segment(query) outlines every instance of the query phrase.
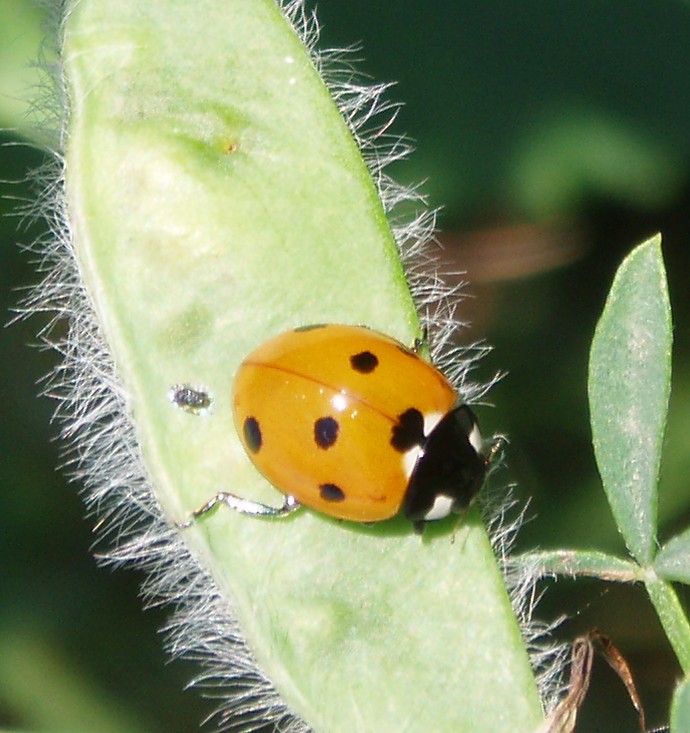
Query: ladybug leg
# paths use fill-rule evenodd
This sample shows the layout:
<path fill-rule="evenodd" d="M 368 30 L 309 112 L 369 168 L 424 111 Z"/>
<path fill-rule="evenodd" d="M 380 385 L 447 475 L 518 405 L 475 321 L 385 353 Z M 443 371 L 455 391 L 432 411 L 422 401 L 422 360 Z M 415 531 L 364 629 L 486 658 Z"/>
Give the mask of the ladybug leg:
<path fill-rule="evenodd" d="M 219 504 L 223 504 L 240 513 L 255 516 L 283 517 L 297 510 L 302 505 L 292 496 L 286 496 L 283 505 L 279 507 L 275 507 L 245 499 L 227 492 L 220 492 L 192 512 L 192 519 L 177 523 L 178 528 L 184 529 L 190 527 L 197 520 L 205 516 L 216 508 Z"/>
<path fill-rule="evenodd" d="M 450 540 L 451 544 L 455 544 L 456 537 L 461 530 L 465 530 L 463 532 L 464 537 L 462 543 L 463 550 L 469 534 L 468 529 L 465 525 L 466 517 L 470 506 L 466 506 L 457 513 L 457 517 L 453 528 Z"/>
<path fill-rule="evenodd" d="M 492 439 L 488 448 L 485 452 L 483 457 L 485 467 L 487 470 L 494 468 L 500 464 L 503 458 L 503 453 L 508 441 L 506 437 L 501 435 L 497 435 Z"/>
<path fill-rule="evenodd" d="M 419 354 L 428 347 L 428 325 L 424 324 L 422 331 L 422 335 L 421 338 L 415 338 L 415 340 L 412 349 L 415 354 Z"/>

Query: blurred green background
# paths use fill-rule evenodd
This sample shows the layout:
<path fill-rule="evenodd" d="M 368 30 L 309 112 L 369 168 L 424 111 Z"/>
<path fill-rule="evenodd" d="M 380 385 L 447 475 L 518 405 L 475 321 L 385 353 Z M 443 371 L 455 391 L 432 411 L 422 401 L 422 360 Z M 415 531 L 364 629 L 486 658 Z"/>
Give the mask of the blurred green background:
<path fill-rule="evenodd" d="M 690 4 L 677 1 L 620 0 L 567 2 L 438 0 L 434 3 L 319 0 L 323 46 L 362 44 L 360 69 L 377 81 L 398 80 L 391 97 L 405 102 L 394 130 L 409 133 L 418 151 L 393 171 L 400 181 L 424 180 L 431 206 L 444 206 L 440 216 L 442 255 L 449 268 L 466 270 L 472 299 L 461 302 L 458 316 L 474 323 L 465 340 L 484 338 L 495 347 L 477 374 L 487 380 L 499 369 L 508 373 L 489 396 L 495 406 L 478 409 L 487 433 L 501 431 L 510 435 L 509 466 L 496 481 L 517 481 L 517 496 L 530 500 L 527 522 L 518 537 L 518 547 L 593 547 L 624 553 L 598 481 L 589 438 L 586 377 L 589 342 L 617 264 L 632 246 L 656 231 L 663 232 L 675 324 L 674 380 L 660 501 L 661 540 L 690 525 L 690 338 L 690 271 L 686 254 L 690 213 Z M 140 612 L 137 573 L 98 570 L 88 550 L 93 538 L 75 486 L 56 470 L 61 461 L 50 399 L 37 397 L 40 380 L 56 361 L 55 355 L 30 347 L 43 320 L 38 316 L 0 331 L 0 642 L 0 730 L 141 733 L 193 731 L 212 705 L 182 689 L 196 669 L 178 661 L 167 665 L 156 630 L 165 622 L 166 610 Z M 3 323 L 9 321 L 24 287 L 37 281 L 33 254 L 20 250 L 43 230 L 16 217 L 18 204 L 34 195 L 23 177 L 45 158 L 30 144 L 26 116 L 39 92 L 40 75 L 28 66 L 40 50 L 43 15 L 30 0 L 0 0 L 0 126 L 5 127 L 0 150 L 0 293 Z M 643 591 L 594 581 L 550 582 L 538 615 L 546 619 L 568 614 L 558 634 L 567 639 L 596 625 L 608 634 L 630 661 L 653 726 L 665 723 L 672 686 L 680 673 Z M 600 660 L 577 730 L 588 733 L 636 730 L 636 718 L 619 681 Z"/>

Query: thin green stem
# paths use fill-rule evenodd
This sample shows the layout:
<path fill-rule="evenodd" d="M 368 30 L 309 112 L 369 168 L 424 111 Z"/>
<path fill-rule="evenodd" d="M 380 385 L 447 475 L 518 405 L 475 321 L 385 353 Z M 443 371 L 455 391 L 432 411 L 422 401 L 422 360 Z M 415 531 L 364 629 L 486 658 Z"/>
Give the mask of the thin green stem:
<path fill-rule="evenodd" d="M 532 574 L 540 577 L 556 575 L 594 577 L 605 581 L 622 582 L 638 582 L 645 579 L 639 565 L 632 560 L 616 557 L 600 551 L 584 550 L 564 550 L 533 551 L 521 554 L 512 559 L 511 563 L 521 567 Z"/>
<path fill-rule="evenodd" d="M 645 573 L 645 585 L 651 600 L 656 610 L 667 637 L 685 674 L 690 673 L 690 624 L 673 586 L 669 582 L 662 580 L 650 569 Z"/>

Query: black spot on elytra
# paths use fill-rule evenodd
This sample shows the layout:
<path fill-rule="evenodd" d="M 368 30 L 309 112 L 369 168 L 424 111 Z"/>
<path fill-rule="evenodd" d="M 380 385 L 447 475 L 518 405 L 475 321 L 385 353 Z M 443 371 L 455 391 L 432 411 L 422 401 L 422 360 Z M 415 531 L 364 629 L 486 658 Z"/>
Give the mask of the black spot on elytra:
<path fill-rule="evenodd" d="M 300 326 L 292 330 L 295 332 L 305 332 L 322 328 L 326 327 L 327 324 L 309 324 Z"/>
<path fill-rule="evenodd" d="M 330 448 L 336 441 L 338 436 L 339 424 L 333 417 L 323 417 L 316 420 L 314 424 L 314 439 L 317 446 L 322 449 Z"/>
<path fill-rule="evenodd" d="M 368 374 L 374 371 L 378 365 L 379 362 L 377 356 L 373 353 L 369 351 L 364 351 L 350 356 L 350 363 L 353 369 L 358 372 L 364 374 Z"/>
<path fill-rule="evenodd" d="M 245 442 L 249 450 L 253 453 L 258 453 L 262 445 L 262 435 L 259 423 L 254 417 L 249 417 L 245 419 L 243 426 L 243 431 Z"/>
<path fill-rule="evenodd" d="M 319 489 L 321 498 L 330 502 L 342 502 L 345 498 L 345 492 L 338 486 L 331 483 L 320 484 Z"/>
<path fill-rule="evenodd" d="M 425 441 L 424 428 L 424 420 L 420 411 L 415 408 L 410 408 L 398 416 L 396 424 L 392 428 L 391 444 L 394 449 L 402 453 L 406 452 L 415 446 L 423 446 Z"/>

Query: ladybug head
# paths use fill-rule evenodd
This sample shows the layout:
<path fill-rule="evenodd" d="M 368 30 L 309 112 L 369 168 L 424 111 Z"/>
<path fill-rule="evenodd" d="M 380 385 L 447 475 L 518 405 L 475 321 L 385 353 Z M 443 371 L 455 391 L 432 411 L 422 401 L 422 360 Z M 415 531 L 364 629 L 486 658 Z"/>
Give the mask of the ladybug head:
<path fill-rule="evenodd" d="M 409 481 L 404 503 L 404 515 L 418 527 L 422 527 L 424 522 L 445 518 L 452 513 L 460 513 L 466 509 L 483 484 L 486 472 L 486 461 L 483 455 L 482 440 L 476 417 L 468 406 L 460 405 L 449 412 L 433 429 L 426 439 Z"/>

